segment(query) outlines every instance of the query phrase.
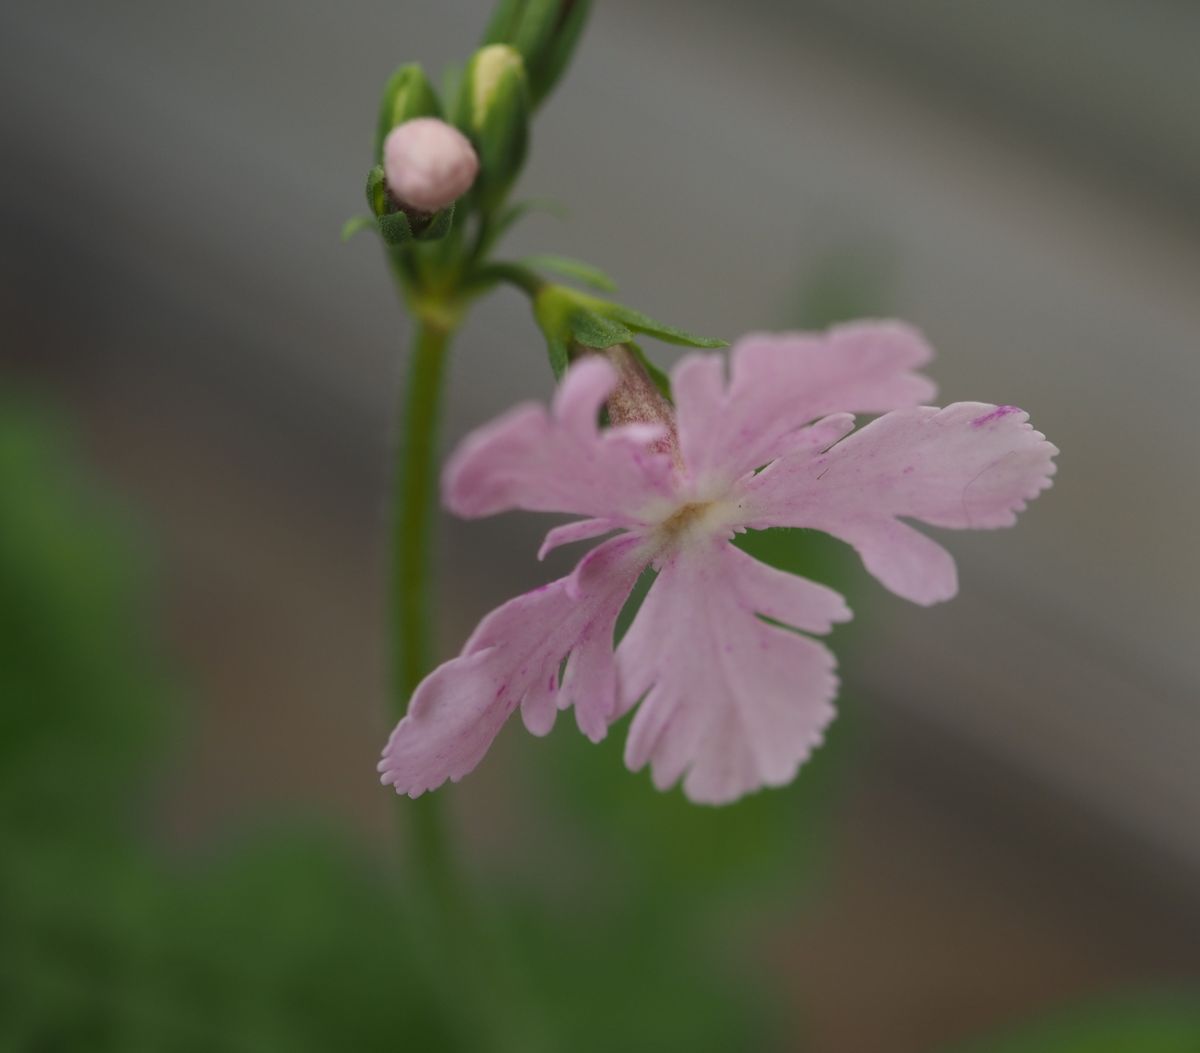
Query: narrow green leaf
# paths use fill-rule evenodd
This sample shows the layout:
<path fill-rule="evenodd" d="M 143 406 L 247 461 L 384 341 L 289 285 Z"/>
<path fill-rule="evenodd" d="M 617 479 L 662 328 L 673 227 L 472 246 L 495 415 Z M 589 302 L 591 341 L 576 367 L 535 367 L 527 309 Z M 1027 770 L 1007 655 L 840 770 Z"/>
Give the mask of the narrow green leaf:
<path fill-rule="evenodd" d="M 550 254 L 538 254 L 526 257 L 521 261 L 525 266 L 574 279 L 581 283 L 604 292 L 615 292 L 616 284 L 605 272 L 585 262 L 568 257 Z"/>
<path fill-rule="evenodd" d="M 342 227 L 340 237 L 342 242 L 348 241 L 356 234 L 365 229 L 375 229 L 376 221 L 373 216 L 365 215 L 357 215 L 348 219 Z"/>
<path fill-rule="evenodd" d="M 533 71 L 533 82 L 535 105 L 540 104 L 551 92 L 572 58 L 590 11 L 590 0 L 574 0 L 566 9 L 565 16 L 556 27 L 553 47 L 545 51 L 541 62 L 537 63 Z"/>
<path fill-rule="evenodd" d="M 633 333 L 623 325 L 589 310 L 580 310 L 573 313 L 568 320 L 568 326 L 575 341 L 587 347 L 601 349 L 632 341 Z"/>
<path fill-rule="evenodd" d="M 610 314 L 634 331 L 646 334 L 671 344 L 699 348 L 720 348 L 728 346 L 728 342 L 723 340 L 703 337 L 657 321 L 639 312 L 618 304 L 612 304 Z"/>
<path fill-rule="evenodd" d="M 520 25 L 523 11 L 527 0 L 500 0 L 489 21 L 482 39 L 482 45 L 498 43 L 512 43 Z"/>
<path fill-rule="evenodd" d="M 501 282 L 507 282 L 533 298 L 546 283 L 536 274 L 518 263 L 498 261 L 474 270 L 464 284 L 464 288 L 473 291 L 483 291 Z"/>
<path fill-rule="evenodd" d="M 499 212 L 493 222 L 481 247 L 485 254 L 507 230 L 527 214 L 534 212 L 543 212 L 561 220 L 566 218 L 567 210 L 560 203 L 547 199 L 530 199 L 509 206 Z"/>

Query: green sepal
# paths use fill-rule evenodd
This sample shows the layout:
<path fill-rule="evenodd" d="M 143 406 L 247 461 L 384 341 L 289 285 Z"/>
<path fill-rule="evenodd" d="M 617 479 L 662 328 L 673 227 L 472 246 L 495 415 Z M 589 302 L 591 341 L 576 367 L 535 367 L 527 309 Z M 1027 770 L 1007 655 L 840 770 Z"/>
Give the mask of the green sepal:
<path fill-rule="evenodd" d="M 413 240 L 414 235 L 407 215 L 402 210 L 376 217 L 376 224 L 380 234 L 386 244 L 393 247 L 403 245 Z"/>
<path fill-rule="evenodd" d="M 590 348 L 600 350 L 630 341 L 633 337 L 633 332 L 623 325 L 590 310 L 582 309 L 571 314 L 567 320 L 567 325 L 574 342 Z"/>
<path fill-rule="evenodd" d="M 720 339 L 703 337 L 657 321 L 640 312 L 618 304 L 610 304 L 610 314 L 629 328 L 637 332 L 652 336 L 667 343 L 696 348 L 722 348 L 728 346 L 728 342 Z"/>
<path fill-rule="evenodd" d="M 436 92 L 420 65 L 414 63 L 399 67 L 390 77 L 383 92 L 377 124 L 375 143 L 375 158 L 381 160 L 384 139 L 394 127 L 411 119 L 429 116 L 442 117 L 442 108 Z"/>
<path fill-rule="evenodd" d="M 428 223 L 415 232 L 415 238 L 419 241 L 434 241 L 445 237 L 451 231 L 455 209 L 455 202 L 434 214 Z"/>
<path fill-rule="evenodd" d="M 452 228 L 455 206 L 454 202 L 426 219 L 417 213 L 420 223 L 415 227 L 409 214 L 397 208 L 387 189 L 386 180 L 382 166 L 376 165 L 369 171 L 366 188 L 366 197 L 373 214 L 375 224 L 384 240 L 389 246 L 398 246 L 412 240 L 433 241 L 445 237 Z M 343 238 L 351 236 L 365 224 L 357 225 L 352 219 L 343 229 Z"/>
<path fill-rule="evenodd" d="M 386 244 L 394 247 L 406 244 L 410 241 L 430 242 L 444 238 L 452 228 L 454 211 L 454 203 L 436 213 L 421 225 L 414 229 L 412 221 L 405 212 L 398 210 L 376 218 L 376 225 Z"/>
<path fill-rule="evenodd" d="M 648 358 L 641 346 L 632 341 L 628 341 L 626 345 L 660 391 L 667 400 L 673 402 L 670 380 L 668 375 Z"/>
<path fill-rule="evenodd" d="M 373 216 L 380 217 L 387 214 L 391 205 L 388 194 L 385 175 L 383 167 L 377 164 L 369 171 L 366 184 L 366 200 Z"/>
<path fill-rule="evenodd" d="M 581 283 L 604 292 L 615 292 L 616 283 L 602 270 L 584 262 L 568 257 L 549 254 L 539 254 L 523 258 L 521 263 L 527 267 L 571 278 Z"/>

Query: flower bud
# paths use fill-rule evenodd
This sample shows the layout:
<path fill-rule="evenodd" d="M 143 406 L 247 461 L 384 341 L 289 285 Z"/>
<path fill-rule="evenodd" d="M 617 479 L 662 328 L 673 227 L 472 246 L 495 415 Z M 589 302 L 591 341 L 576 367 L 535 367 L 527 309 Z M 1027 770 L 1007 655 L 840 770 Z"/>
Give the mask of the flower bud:
<path fill-rule="evenodd" d="M 568 64 L 581 33 L 590 7 L 590 0 L 500 0 L 485 35 L 484 44 L 507 43 L 517 49 L 524 58 L 533 106 L 540 104 L 550 92 Z"/>
<path fill-rule="evenodd" d="M 386 135 L 383 147 L 383 163 L 388 191 L 402 209 L 433 213 L 451 204 L 472 187 L 479 169 L 479 161 L 471 144 L 461 132 L 437 118 L 421 117 L 399 124 Z"/>
<path fill-rule="evenodd" d="M 376 159 L 382 159 L 383 143 L 388 134 L 394 127 L 418 117 L 442 117 L 441 108 L 436 92 L 419 64 L 408 64 L 397 69 L 389 79 L 382 97 L 377 128 L 375 151 Z"/>
<path fill-rule="evenodd" d="M 517 176 L 524 162 L 528 142 L 529 98 L 523 60 L 519 52 L 507 45 L 495 44 L 480 49 L 469 62 L 462 90 L 458 124 L 470 135 L 478 151 L 481 164 L 480 186 L 487 207 L 498 203 Z"/>

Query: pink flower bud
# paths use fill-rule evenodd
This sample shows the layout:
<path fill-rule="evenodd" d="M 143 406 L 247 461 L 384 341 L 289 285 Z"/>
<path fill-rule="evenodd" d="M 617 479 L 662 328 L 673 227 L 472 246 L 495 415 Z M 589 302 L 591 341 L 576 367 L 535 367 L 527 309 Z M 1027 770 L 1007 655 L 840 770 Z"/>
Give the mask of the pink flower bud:
<path fill-rule="evenodd" d="M 455 128 L 437 118 L 419 117 L 405 122 L 393 128 L 384 141 L 384 167 L 389 190 L 399 203 L 426 212 L 435 212 L 447 206 L 463 195 L 473 184 L 479 168 L 478 158 L 468 139 Z"/>

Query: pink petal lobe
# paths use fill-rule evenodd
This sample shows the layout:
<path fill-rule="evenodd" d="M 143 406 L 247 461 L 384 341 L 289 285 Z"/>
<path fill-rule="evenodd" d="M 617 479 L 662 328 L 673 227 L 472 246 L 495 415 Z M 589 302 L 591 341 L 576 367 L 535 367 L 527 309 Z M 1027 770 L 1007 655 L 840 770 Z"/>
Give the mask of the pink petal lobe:
<path fill-rule="evenodd" d="M 937 527 L 983 529 L 1012 526 L 1027 503 L 1051 485 L 1057 449 L 1028 424 L 1028 415 L 1016 409 L 977 403 L 956 403 L 944 409 L 921 407 L 886 414 L 825 451 L 796 449 L 745 483 L 743 501 L 749 527 L 800 526 L 821 529 L 850 543 L 860 554 L 868 570 L 893 592 L 923 605 L 951 598 L 958 588 L 953 558 L 938 544 L 896 518 L 912 518 Z"/>
<path fill-rule="evenodd" d="M 601 738 L 617 711 L 615 663 L 611 638 L 616 619 L 645 563 L 640 538 L 626 535 L 605 542 L 587 554 L 571 575 L 509 601 L 485 617 L 467 642 L 461 655 L 439 666 L 416 688 L 407 713 L 392 733 L 378 768 L 383 782 L 414 798 L 448 780 L 458 781 L 477 766 L 508 717 L 520 705 L 527 728 L 535 734 L 547 734 L 561 705 L 575 703 L 580 723 L 592 737 Z M 568 671 L 577 658 L 582 671 L 571 680 L 568 699 L 560 699 L 558 668 L 569 654 Z"/>
<path fill-rule="evenodd" d="M 831 703 L 837 688 L 834 656 L 823 644 L 790 630 L 766 623 L 759 614 L 821 632 L 850 615 L 840 597 L 822 586 L 763 566 L 723 541 L 715 540 L 688 546 L 664 564 L 617 655 L 623 709 L 641 700 L 626 741 L 626 764 L 634 771 L 649 763 L 655 785 L 664 789 L 683 777 L 684 794 L 697 803 L 725 804 L 762 787 L 787 784 L 821 738 L 834 713 Z"/>
<path fill-rule="evenodd" d="M 824 333 L 751 334 L 738 341 L 731 353 L 730 381 L 726 390 L 718 356 L 689 355 L 676 367 L 671 380 L 678 408 L 680 445 L 693 479 L 717 474 L 731 481 L 767 463 L 786 450 L 789 435 L 820 417 L 839 412 L 877 413 L 915 405 L 934 396 L 933 382 L 913 371 L 929 361 L 932 351 L 917 331 L 899 322 L 860 322 L 832 328 Z"/>
<path fill-rule="evenodd" d="M 550 552 L 563 545 L 592 539 L 620 528 L 621 524 L 608 518 L 593 518 L 568 523 L 551 529 L 546 535 L 537 553 L 538 561 L 543 560 Z"/>
<path fill-rule="evenodd" d="M 650 500 L 670 493 L 670 458 L 650 453 L 647 445 L 660 436 L 661 429 L 637 425 L 598 429 L 599 409 L 616 384 L 616 372 L 606 360 L 590 356 L 571 366 L 557 391 L 551 412 L 539 404 L 524 404 L 468 435 L 447 462 L 442 481 L 444 502 L 457 516 L 481 517 L 516 508 L 607 517 L 632 517 Z"/>

